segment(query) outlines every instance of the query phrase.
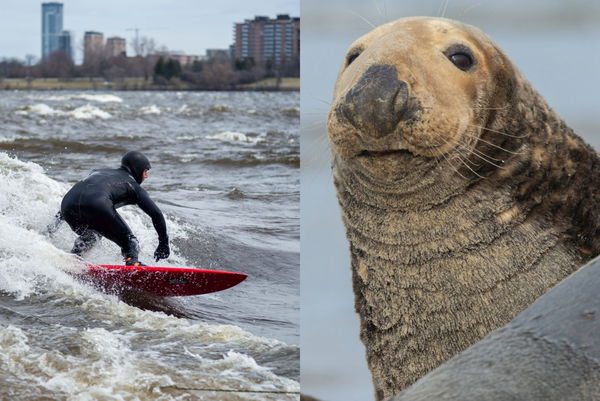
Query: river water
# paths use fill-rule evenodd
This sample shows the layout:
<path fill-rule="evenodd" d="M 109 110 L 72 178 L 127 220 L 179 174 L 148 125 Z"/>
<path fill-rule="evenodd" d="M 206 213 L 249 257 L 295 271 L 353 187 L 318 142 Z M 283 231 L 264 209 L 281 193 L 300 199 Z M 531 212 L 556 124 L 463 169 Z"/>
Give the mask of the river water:
<path fill-rule="evenodd" d="M 221 92 L 20 92 L 0 93 L 0 353 L 0 399 L 139 400 L 203 399 L 208 400 L 297 400 L 299 373 L 299 93 Z M 132 294 L 110 295 L 75 280 L 68 272 L 83 268 L 69 253 L 75 236 L 65 223 L 51 239 L 43 233 L 68 189 L 95 168 L 118 167 L 122 155 L 129 150 L 141 150 L 151 161 L 150 177 L 143 185 L 165 214 L 171 245 L 171 257 L 156 264 L 237 271 L 248 274 L 248 280 L 226 291 L 194 297 L 162 298 Z M 141 243 L 140 260 L 149 265 L 158 240 L 150 219 L 135 206 L 118 209 Z M 84 258 L 98 264 L 122 264 L 119 247 L 104 239 Z"/>

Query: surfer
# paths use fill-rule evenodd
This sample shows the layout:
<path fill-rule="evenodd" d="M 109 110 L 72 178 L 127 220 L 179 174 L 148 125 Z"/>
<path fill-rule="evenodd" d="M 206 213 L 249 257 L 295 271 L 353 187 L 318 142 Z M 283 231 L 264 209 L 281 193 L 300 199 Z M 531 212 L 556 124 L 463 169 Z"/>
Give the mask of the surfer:
<path fill-rule="evenodd" d="M 141 186 L 142 182 L 148 178 L 148 172 L 151 167 L 149 160 L 140 151 L 129 151 L 122 157 L 120 169 L 102 169 L 94 170 L 88 177 L 74 185 L 63 198 L 60 211 L 57 216 L 58 221 L 65 220 L 74 232 L 78 235 L 71 252 L 79 256 L 91 249 L 102 236 L 114 242 L 120 247 L 126 265 L 137 266 L 144 265 L 138 260 L 139 248 L 138 241 L 129 227 L 119 214 L 116 209 L 125 205 L 136 204 L 147 214 L 151 217 L 159 239 L 159 243 L 154 254 L 156 261 L 167 258 L 170 254 L 169 243 L 164 216 L 161 211 Z M 56 223 L 48 227 L 50 233 L 56 230 L 58 224 Z"/>

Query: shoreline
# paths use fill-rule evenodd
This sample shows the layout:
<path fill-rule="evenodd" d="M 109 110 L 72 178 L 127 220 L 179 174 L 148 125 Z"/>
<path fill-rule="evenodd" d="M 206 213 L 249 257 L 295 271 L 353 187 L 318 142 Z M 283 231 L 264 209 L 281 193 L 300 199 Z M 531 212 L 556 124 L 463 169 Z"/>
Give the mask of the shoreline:
<path fill-rule="evenodd" d="M 78 78 L 67 80 L 56 78 L 42 78 L 29 80 L 21 78 L 5 78 L 0 81 L 0 91 L 12 91 L 16 90 L 39 91 L 56 91 L 69 90 L 92 91 L 300 91 L 300 78 L 291 77 L 281 78 L 280 86 L 277 86 L 275 78 L 269 78 L 254 83 L 235 86 L 227 88 L 202 88 L 189 84 L 185 82 L 177 81 L 170 85 L 157 85 L 142 78 L 125 78 L 118 81 L 110 82 L 100 78 L 88 79 L 90 78 Z"/>

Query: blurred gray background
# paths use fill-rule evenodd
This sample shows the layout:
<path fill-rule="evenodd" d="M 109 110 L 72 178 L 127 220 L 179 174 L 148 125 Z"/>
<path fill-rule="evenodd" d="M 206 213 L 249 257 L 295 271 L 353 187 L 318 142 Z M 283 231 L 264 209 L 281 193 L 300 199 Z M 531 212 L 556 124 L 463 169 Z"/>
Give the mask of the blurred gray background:
<path fill-rule="evenodd" d="M 370 24 L 377 25 L 404 17 L 417 15 L 444 16 L 477 26 L 494 39 L 565 121 L 580 135 L 596 148 L 600 146 L 600 1 L 517 0 L 489 1 L 465 0 L 434 1 L 398 0 L 301 0 L 302 33 L 301 74 L 301 332 L 301 384 L 303 392 L 330 401 L 373 400 L 372 386 L 359 333 L 358 317 L 354 312 L 348 249 L 331 178 L 329 149 L 326 134 L 326 117 L 335 80 L 346 50 L 354 40 L 372 29 Z"/>

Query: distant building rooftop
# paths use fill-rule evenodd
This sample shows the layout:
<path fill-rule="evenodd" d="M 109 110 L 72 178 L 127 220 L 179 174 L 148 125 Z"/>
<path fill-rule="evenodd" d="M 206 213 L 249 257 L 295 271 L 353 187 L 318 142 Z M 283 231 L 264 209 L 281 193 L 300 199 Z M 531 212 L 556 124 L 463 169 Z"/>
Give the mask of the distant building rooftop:
<path fill-rule="evenodd" d="M 277 14 L 276 18 L 271 18 L 267 16 L 255 16 L 254 19 L 247 19 L 246 18 L 245 23 L 259 22 L 278 21 L 300 21 L 300 17 L 292 17 L 291 18 L 289 14 Z"/>

